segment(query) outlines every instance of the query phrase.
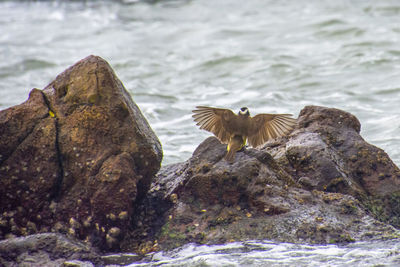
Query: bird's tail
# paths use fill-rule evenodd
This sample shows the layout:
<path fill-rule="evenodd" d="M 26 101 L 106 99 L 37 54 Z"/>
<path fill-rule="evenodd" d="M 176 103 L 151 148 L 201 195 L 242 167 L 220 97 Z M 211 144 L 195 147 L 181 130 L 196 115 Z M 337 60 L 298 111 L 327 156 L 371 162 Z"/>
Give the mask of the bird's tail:
<path fill-rule="evenodd" d="M 231 163 L 234 161 L 237 150 L 238 151 L 245 146 L 246 142 L 246 138 L 244 138 L 240 135 L 233 135 L 235 136 L 231 137 L 229 142 L 228 143 L 227 148 L 227 152 L 224 159 Z"/>
<path fill-rule="evenodd" d="M 236 151 L 235 149 L 231 149 L 229 150 L 228 150 L 225 156 L 225 160 L 231 163 L 233 162 L 235 158 Z"/>

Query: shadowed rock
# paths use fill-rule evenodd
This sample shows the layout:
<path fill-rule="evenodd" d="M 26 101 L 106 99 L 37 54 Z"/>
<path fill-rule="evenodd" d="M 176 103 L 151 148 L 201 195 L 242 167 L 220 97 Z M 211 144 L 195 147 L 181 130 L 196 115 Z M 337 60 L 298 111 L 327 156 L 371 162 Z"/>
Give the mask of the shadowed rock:
<path fill-rule="evenodd" d="M 28 100 L 22 104 L 0 112 L 0 193 L 2 213 L 0 219 L 1 236 L 11 233 L 15 235 L 25 235 L 29 233 L 54 231 L 67 233 L 82 239 L 88 239 L 95 245 L 103 249 L 118 249 L 120 241 L 130 228 L 132 215 L 135 203 L 146 194 L 154 175 L 159 169 L 162 156 L 161 145 L 140 111 L 107 62 L 96 56 L 89 56 L 63 72 L 43 90 L 33 89 Z"/>

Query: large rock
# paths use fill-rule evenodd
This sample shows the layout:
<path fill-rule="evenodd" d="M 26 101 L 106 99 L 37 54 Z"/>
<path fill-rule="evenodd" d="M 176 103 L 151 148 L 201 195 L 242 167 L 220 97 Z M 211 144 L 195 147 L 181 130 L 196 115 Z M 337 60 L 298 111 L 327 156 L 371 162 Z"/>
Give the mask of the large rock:
<path fill-rule="evenodd" d="M 234 163 L 230 164 L 223 159 L 226 149 L 214 136 L 207 139 L 196 149 L 191 158 L 186 162 L 163 167 L 158 174 L 142 207 L 142 215 L 137 218 L 137 225 L 143 226 L 141 231 L 137 230 L 137 250 L 144 252 L 154 250 L 155 246 L 162 249 L 170 249 L 188 242 L 211 243 L 222 243 L 235 240 L 262 239 L 270 239 L 285 242 L 336 243 L 400 237 L 399 232 L 385 222 L 398 226 L 400 184 L 399 170 L 383 151 L 365 142 L 359 134 L 360 125 L 357 119 L 350 114 L 339 110 L 320 107 L 305 107 L 299 115 L 299 127 L 289 137 L 271 141 L 261 149 L 247 149 L 242 152 L 238 152 Z M 375 208 L 386 214 L 385 218 L 376 215 Z M 381 200 L 372 205 L 371 200 Z"/>
<path fill-rule="evenodd" d="M 10 233 L 19 236 L 33 233 L 54 231 L 67 233 L 91 242 L 102 249 L 118 249 L 121 238 L 130 230 L 131 220 L 135 205 L 147 192 L 154 174 L 159 170 L 162 154 L 160 143 L 144 117 L 107 62 L 97 56 L 89 56 L 68 69 L 61 74 L 43 90 L 33 89 L 28 100 L 24 103 L 0 112 L 0 197 L 2 213 L 0 217 L 0 238 Z"/>
<path fill-rule="evenodd" d="M 384 151 L 364 141 L 360 134 L 360 124 L 356 117 L 346 112 L 337 109 L 314 106 L 307 106 L 301 112 L 299 118 L 299 128 L 292 135 L 288 143 L 282 142 L 278 145 L 274 144 L 267 144 L 266 147 L 292 177 L 306 187 L 323 191 L 347 194 L 351 195 L 363 202 L 374 216 L 379 219 L 390 223 L 396 227 L 400 227 L 400 171 Z"/>

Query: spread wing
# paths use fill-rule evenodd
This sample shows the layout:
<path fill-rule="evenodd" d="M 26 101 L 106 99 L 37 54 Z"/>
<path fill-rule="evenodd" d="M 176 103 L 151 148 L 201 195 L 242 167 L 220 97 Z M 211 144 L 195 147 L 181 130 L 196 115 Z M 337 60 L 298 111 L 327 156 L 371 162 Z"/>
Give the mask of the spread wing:
<path fill-rule="evenodd" d="M 195 110 L 191 111 L 194 113 L 192 116 L 199 127 L 212 133 L 223 143 L 228 143 L 231 135 L 232 129 L 230 129 L 229 122 L 234 119 L 236 115 L 229 109 L 213 108 L 214 107 L 197 106 Z"/>
<path fill-rule="evenodd" d="M 258 114 L 251 119 L 251 127 L 248 138 L 249 143 L 252 147 L 256 147 L 263 144 L 269 140 L 280 136 L 284 136 L 290 133 L 294 128 L 297 124 L 296 119 L 292 118 L 290 114 Z"/>

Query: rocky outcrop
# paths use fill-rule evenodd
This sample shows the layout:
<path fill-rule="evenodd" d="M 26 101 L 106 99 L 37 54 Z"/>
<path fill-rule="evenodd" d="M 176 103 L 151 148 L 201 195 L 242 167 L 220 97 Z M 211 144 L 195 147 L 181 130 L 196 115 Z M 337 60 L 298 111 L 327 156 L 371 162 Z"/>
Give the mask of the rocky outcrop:
<path fill-rule="evenodd" d="M 159 169 L 162 156 L 161 145 L 140 111 L 107 62 L 97 56 L 89 56 L 68 69 L 61 74 L 43 90 L 33 89 L 25 103 L 0 112 L 0 197 L 2 214 L 0 214 L 0 239 L 10 234 L 18 236 L 41 232 L 61 232 L 89 241 L 96 246 L 105 250 L 119 249 L 119 244 L 130 228 L 135 205 L 148 191 L 152 178 Z"/>
<path fill-rule="evenodd" d="M 383 222 L 389 222 L 398 227 L 398 216 L 400 212 L 400 179 L 399 170 L 393 163 L 385 152 L 365 142 L 359 134 L 360 124 L 353 115 L 339 110 L 321 107 L 309 106 L 302 110 L 298 120 L 299 126 L 289 137 L 273 140 L 260 149 L 248 149 L 237 153 L 235 162 L 231 164 L 222 159 L 227 149 L 214 137 L 207 138 L 196 150 L 187 162 L 163 167 L 152 186 L 143 208 L 144 217 L 138 218 L 139 225 L 144 225 L 137 240 L 146 240 L 138 248 L 152 250 L 155 245 L 163 249 L 170 249 L 188 242 L 211 243 L 222 243 L 235 240 L 262 239 L 270 239 L 284 242 L 335 243 L 400 237 L 398 230 Z M 386 217 L 379 216 L 376 211 L 383 213 Z M 158 213 L 152 212 L 158 206 Z M 162 210 L 165 215 L 160 217 Z M 150 241 L 158 240 L 155 244 Z"/>
<path fill-rule="evenodd" d="M 400 170 L 384 151 L 364 141 L 360 134 L 360 124 L 356 117 L 347 112 L 332 108 L 309 106 L 303 109 L 299 116 L 299 128 L 292 135 L 288 143 L 280 143 L 278 147 L 267 143 L 266 148 L 295 180 L 302 184 L 305 188 L 350 195 L 361 201 L 375 217 L 382 221 L 388 222 L 400 229 Z"/>
<path fill-rule="evenodd" d="M 165 166 L 159 171 L 162 155 L 160 143 L 143 116 L 108 64 L 99 57 L 90 56 L 63 72 L 43 90 L 33 89 L 26 103 L 0 111 L 0 239 L 10 238 L 0 242 L 0 264 L 9 265 L 33 260 L 39 264 L 50 261 L 73 265 L 88 261 L 87 265 L 133 261 L 137 255 L 99 257 L 90 246 L 105 251 L 125 251 L 142 253 L 174 248 L 189 242 L 212 244 L 252 239 L 268 239 L 285 242 L 336 243 L 389 238 L 399 238 L 400 216 L 400 172 L 384 151 L 365 142 L 360 135 L 360 123 L 354 116 L 341 110 L 314 106 L 304 107 L 298 119 L 298 127 L 288 137 L 272 140 L 259 149 L 248 148 L 237 153 L 233 164 L 223 160 L 227 148 L 214 137 L 207 138 L 186 162 Z M 63 233 L 86 242 L 72 241 L 58 234 L 39 234 L 45 232 Z M 14 236 L 31 236 L 19 239 Z"/>

